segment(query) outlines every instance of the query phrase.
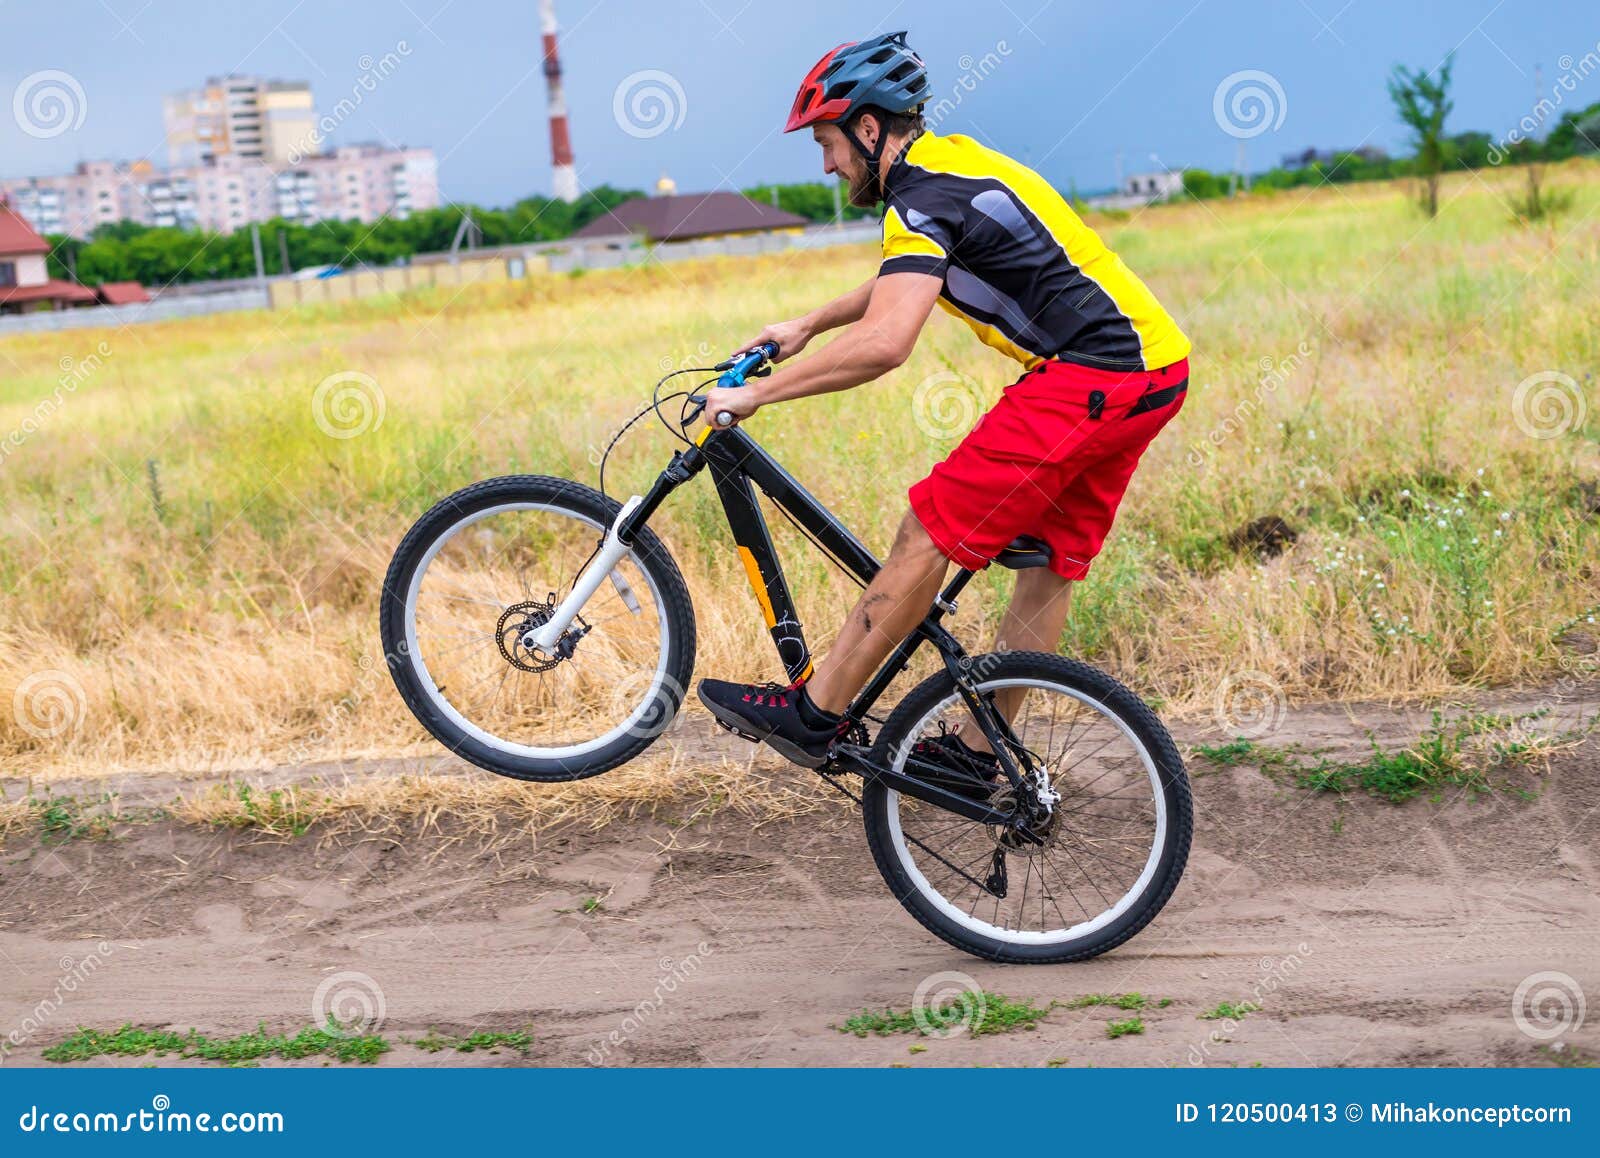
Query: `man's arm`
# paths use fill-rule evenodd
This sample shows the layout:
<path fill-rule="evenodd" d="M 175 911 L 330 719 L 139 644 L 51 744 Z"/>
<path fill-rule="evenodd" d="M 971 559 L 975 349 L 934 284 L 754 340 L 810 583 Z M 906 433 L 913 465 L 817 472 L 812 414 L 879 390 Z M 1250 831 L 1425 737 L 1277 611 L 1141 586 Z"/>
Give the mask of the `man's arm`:
<path fill-rule="evenodd" d="M 861 319 L 817 356 L 775 371 L 769 378 L 753 380 L 742 388 L 709 390 L 706 412 L 712 419 L 720 412 L 730 412 L 738 419 L 746 418 L 767 403 L 848 389 L 879 377 L 901 365 L 910 354 L 941 290 L 942 279 L 934 275 L 908 272 L 878 276 L 868 287 L 868 299 Z"/>

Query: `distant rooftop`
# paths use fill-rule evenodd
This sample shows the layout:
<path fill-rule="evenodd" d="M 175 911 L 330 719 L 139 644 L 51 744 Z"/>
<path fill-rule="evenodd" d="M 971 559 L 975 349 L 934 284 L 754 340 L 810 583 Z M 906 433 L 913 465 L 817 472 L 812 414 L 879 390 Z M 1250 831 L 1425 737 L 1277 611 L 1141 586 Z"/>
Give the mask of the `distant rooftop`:
<path fill-rule="evenodd" d="M 598 239 L 636 235 L 652 241 L 676 241 L 716 235 L 805 227 L 810 222 L 805 218 L 733 192 L 706 193 L 639 198 L 625 202 L 586 225 L 573 235 L 580 239 Z"/>

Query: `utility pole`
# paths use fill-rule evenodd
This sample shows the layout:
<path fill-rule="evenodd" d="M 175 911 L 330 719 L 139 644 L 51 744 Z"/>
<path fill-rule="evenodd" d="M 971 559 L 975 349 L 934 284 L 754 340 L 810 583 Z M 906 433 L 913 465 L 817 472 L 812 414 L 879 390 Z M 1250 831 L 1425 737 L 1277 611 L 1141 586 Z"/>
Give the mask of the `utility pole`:
<path fill-rule="evenodd" d="M 277 235 L 279 244 L 281 267 L 281 273 L 286 276 L 292 273 L 286 234 L 285 230 L 280 228 Z"/>
<path fill-rule="evenodd" d="M 256 278 L 259 286 L 264 290 L 266 285 L 266 277 L 259 223 L 251 222 L 252 247 L 256 268 Z"/>

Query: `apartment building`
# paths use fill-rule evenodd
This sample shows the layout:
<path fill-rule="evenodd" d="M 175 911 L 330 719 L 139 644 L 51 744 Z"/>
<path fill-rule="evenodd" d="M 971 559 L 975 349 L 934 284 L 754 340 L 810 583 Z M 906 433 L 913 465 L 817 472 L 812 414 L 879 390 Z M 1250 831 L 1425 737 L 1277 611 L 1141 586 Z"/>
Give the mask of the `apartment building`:
<path fill-rule="evenodd" d="M 316 126 L 316 111 L 309 84 L 242 76 L 210 78 L 203 87 L 170 94 L 162 103 L 169 162 L 174 169 L 206 165 L 228 156 L 275 165 L 295 161 Z"/>
<path fill-rule="evenodd" d="M 326 219 L 371 222 L 386 216 L 402 217 L 440 204 L 436 159 L 431 149 L 394 149 L 368 144 L 339 147 L 329 153 L 307 157 L 292 166 L 245 158 L 228 151 L 208 163 L 158 170 L 146 162 L 123 163 L 96 161 L 79 164 L 72 174 L 0 180 L 0 198 L 40 233 L 88 237 L 98 226 L 128 220 L 150 226 L 230 232 L 275 217 L 306 224 Z"/>

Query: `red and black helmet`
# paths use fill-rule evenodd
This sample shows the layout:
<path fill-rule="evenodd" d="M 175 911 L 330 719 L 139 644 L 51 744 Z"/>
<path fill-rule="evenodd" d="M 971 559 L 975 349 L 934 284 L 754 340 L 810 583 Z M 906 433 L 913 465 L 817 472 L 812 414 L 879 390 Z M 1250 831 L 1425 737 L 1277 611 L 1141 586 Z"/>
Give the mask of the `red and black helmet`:
<path fill-rule="evenodd" d="M 909 113 L 920 109 L 930 95 L 924 62 L 907 46 L 905 30 L 864 41 L 843 44 L 830 51 L 809 71 L 798 91 L 784 131 L 790 132 L 818 123 L 840 123 L 867 106 L 891 113 Z"/>

